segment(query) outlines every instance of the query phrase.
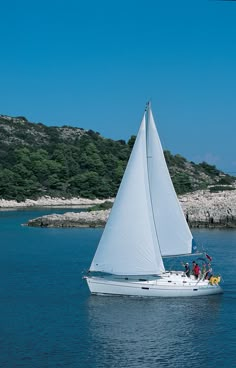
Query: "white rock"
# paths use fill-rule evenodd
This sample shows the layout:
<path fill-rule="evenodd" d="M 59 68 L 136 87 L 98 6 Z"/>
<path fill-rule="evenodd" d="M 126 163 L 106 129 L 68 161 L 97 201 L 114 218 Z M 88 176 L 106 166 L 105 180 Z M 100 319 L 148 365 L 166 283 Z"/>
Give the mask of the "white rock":
<path fill-rule="evenodd" d="M 43 196 L 45 197 L 42 197 L 37 200 L 27 199 L 23 202 L 19 202 L 12 200 L 10 200 L 0 199 L 0 208 L 15 208 L 36 207 L 49 207 L 56 206 L 54 207 L 62 206 L 60 207 L 77 206 L 88 206 L 105 202 L 107 200 L 93 199 L 93 200 L 85 198 L 77 197 L 69 199 L 61 198 L 54 198 L 47 196 Z M 114 199 L 106 199 L 109 201 L 114 201 Z"/>

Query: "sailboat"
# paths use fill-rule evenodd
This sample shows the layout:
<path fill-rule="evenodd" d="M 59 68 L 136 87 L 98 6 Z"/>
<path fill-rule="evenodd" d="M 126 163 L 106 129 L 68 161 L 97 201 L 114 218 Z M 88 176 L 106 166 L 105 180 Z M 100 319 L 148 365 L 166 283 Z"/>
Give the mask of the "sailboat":
<path fill-rule="evenodd" d="M 172 183 L 155 123 L 150 103 L 146 107 L 136 139 L 112 209 L 87 275 L 84 277 L 92 294 L 119 295 L 150 297 L 181 297 L 217 294 L 223 292 L 218 282 L 212 283 L 202 277 L 197 279 L 192 274 L 189 278 L 183 270 L 171 271 L 166 270 L 163 259 L 165 257 L 174 257 L 192 254 L 194 240 L 179 202 Z"/>

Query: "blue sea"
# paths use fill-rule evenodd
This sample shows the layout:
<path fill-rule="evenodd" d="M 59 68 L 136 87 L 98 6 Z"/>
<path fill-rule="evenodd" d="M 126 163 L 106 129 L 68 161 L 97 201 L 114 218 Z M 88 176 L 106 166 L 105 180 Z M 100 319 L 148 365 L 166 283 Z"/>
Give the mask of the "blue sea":
<path fill-rule="evenodd" d="M 0 367 L 7 368 L 23 367 L 28 368 L 60 367 L 83 368 L 124 368 L 174 367 L 197 368 L 236 367 L 236 230 L 194 230 L 194 236 L 198 243 L 203 243 L 213 259 L 212 263 L 216 272 L 222 274 L 224 295 L 195 298 L 169 299 L 91 296 L 82 277 L 89 266 L 103 229 L 58 229 L 36 228 L 21 226 L 29 219 L 52 212 L 65 212 L 69 210 L 35 209 L 34 210 L 0 211 Z"/>

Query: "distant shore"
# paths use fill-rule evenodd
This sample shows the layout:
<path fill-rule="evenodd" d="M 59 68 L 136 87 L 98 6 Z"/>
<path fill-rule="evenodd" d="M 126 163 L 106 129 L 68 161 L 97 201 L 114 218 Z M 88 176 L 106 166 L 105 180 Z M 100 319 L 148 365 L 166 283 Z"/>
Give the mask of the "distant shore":
<path fill-rule="evenodd" d="M 8 209 L 34 207 L 88 207 L 98 204 L 105 203 L 106 199 L 101 200 L 99 199 L 90 199 L 78 197 L 70 198 L 71 199 L 61 198 L 54 198 L 49 196 L 45 196 L 36 200 L 28 199 L 22 202 L 18 202 L 14 200 L 10 200 L 0 199 L 0 209 Z M 108 199 L 106 200 L 111 200 L 112 202 L 112 199 Z"/>
<path fill-rule="evenodd" d="M 236 228 L 236 190 L 226 191 L 216 193 L 212 193 L 208 190 L 203 191 L 199 191 L 179 196 L 179 200 L 185 215 L 187 221 L 190 227 L 194 228 Z M 35 219 L 30 220 L 28 224 L 29 226 L 52 227 L 99 227 L 104 226 L 109 216 L 110 210 L 101 211 L 89 211 L 81 213 L 76 213 L 70 212 L 60 215 L 56 214 L 48 215 Z M 79 203 L 84 204 L 86 203 L 80 199 Z M 92 203 L 87 201 L 87 205 Z"/>
<path fill-rule="evenodd" d="M 179 196 L 179 200 L 185 215 L 187 221 L 190 227 L 201 228 L 236 228 L 236 190 L 229 190 L 215 193 L 211 193 L 208 189 Z M 56 214 L 44 216 L 40 218 L 29 220 L 28 226 L 53 227 L 100 227 L 104 226 L 109 216 L 110 210 L 102 210 L 100 211 L 87 211 L 80 213 L 68 212 L 62 215 Z M 27 199 L 25 202 L 9 201 L 0 198 L 0 209 L 12 209 L 32 207 L 38 207 L 83 208 L 88 208 L 94 205 L 103 203 L 108 200 L 113 202 L 113 199 L 100 200 L 100 199 L 73 198 L 69 199 L 61 198 L 52 198 L 47 195 L 36 200 Z"/>

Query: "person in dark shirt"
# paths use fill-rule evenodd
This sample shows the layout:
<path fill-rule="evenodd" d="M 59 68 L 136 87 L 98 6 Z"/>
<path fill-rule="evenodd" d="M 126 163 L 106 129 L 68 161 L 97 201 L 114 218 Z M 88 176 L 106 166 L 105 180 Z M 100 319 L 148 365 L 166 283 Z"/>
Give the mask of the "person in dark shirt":
<path fill-rule="evenodd" d="M 187 264 L 186 262 L 184 266 L 185 268 L 185 273 L 187 277 L 190 277 L 190 269 L 188 261 Z"/>

